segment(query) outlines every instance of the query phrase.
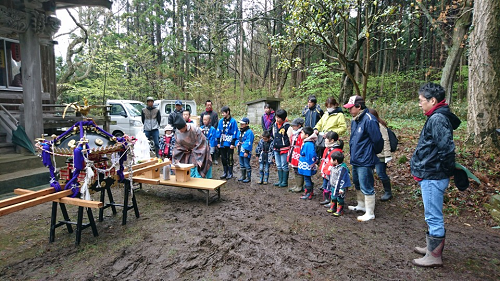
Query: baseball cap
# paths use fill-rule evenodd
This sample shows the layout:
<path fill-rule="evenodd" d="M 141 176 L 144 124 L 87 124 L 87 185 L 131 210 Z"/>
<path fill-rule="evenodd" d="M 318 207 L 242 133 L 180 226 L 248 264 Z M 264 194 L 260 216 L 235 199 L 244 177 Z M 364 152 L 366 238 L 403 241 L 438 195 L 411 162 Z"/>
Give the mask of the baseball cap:
<path fill-rule="evenodd" d="M 182 102 L 180 100 L 176 100 L 175 103 L 175 105 L 181 105 L 182 107 Z"/>
<path fill-rule="evenodd" d="M 238 122 L 241 124 L 249 124 L 250 121 L 249 118 L 245 117 L 243 118 Z"/>
<path fill-rule="evenodd" d="M 364 99 L 360 96 L 356 96 L 351 96 L 349 99 L 348 103 L 343 105 L 344 108 L 350 108 L 356 105 L 357 104 L 365 104 L 365 103 Z"/>
<path fill-rule="evenodd" d="M 154 98 L 150 96 L 151 97 L 147 97 L 146 101 L 154 101 Z"/>

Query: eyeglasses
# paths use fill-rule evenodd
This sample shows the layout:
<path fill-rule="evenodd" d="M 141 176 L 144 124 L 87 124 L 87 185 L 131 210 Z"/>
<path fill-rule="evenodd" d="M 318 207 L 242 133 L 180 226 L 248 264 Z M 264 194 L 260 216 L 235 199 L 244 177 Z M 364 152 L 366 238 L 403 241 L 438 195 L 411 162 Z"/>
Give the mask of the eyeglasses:
<path fill-rule="evenodd" d="M 419 99 L 419 103 L 420 105 L 424 102 L 428 102 L 428 100 L 426 99 L 423 100 Z"/>

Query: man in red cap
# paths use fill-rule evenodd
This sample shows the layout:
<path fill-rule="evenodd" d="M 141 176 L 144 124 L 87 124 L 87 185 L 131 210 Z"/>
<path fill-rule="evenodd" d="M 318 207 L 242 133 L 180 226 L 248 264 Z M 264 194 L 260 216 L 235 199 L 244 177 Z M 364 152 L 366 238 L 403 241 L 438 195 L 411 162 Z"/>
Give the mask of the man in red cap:
<path fill-rule="evenodd" d="M 351 132 L 349 144 L 350 146 L 350 161 L 352 168 L 353 180 L 356 190 L 358 205 L 347 207 L 351 210 L 358 211 L 365 211 L 365 214 L 357 217 L 358 221 L 366 221 L 374 219 L 375 199 L 374 181 L 373 170 L 376 163 L 380 161 L 376 155 L 383 150 L 384 142 L 379 127 L 377 118 L 370 114 L 364 100 L 361 96 L 352 96 L 344 107 L 348 109 L 353 118 L 351 122 Z"/>

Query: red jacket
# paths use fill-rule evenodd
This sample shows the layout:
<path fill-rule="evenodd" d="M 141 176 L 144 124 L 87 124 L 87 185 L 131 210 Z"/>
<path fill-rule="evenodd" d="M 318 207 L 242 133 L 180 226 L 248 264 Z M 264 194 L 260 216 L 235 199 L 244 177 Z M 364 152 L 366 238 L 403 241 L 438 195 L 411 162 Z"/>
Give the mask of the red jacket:
<path fill-rule="evenodd" d="M 343 151 L 340 148 L 336 147 L 329 147 L 324 150 L 323 155 L 321 159 L 321 163 L 320 168 L 321 174 L 323 178 L 329 179 L 330 174 L 330 170 L 329 168 L 331 167 L 330 160 L 332 153 L 336 151 L 341 152 Z"/>
<path fill-rule="evenodd" d="M 299 163 L 300 153 L 303 142 L 303 141 L 300 135 L 302 130 L 300 130 L 295 134 L 293 134 L 290 138 L 290 142 L 291 144 L 289 152 L 287 159 L 291 166 L 295 168 L 297 168 Z"/>

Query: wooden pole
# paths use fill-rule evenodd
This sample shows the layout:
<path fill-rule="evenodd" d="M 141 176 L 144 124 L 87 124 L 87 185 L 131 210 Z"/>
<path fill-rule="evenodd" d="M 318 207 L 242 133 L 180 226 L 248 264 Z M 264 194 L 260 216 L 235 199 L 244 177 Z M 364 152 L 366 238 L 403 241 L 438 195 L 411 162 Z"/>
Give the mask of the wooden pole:
<path fill-rule="evenodd" d="M 70 189 L 66 190 L 55 193 L 50 194 L 39 197 L 26 201 L 12 205 L 2 208 L 0 208 L 0 216 L 6 215 L 11 213 L 41 204 L 47 202 L 64 197 L 66 197 L 72 194 L 74 192 Z"/>

